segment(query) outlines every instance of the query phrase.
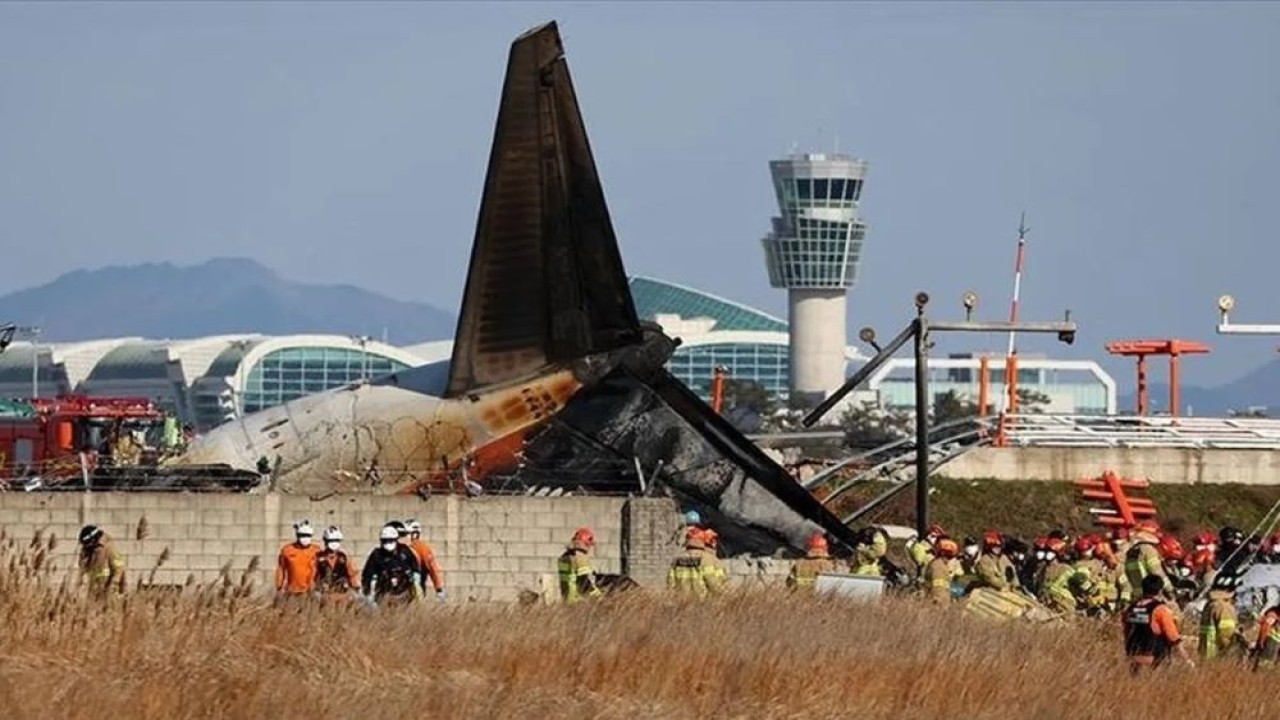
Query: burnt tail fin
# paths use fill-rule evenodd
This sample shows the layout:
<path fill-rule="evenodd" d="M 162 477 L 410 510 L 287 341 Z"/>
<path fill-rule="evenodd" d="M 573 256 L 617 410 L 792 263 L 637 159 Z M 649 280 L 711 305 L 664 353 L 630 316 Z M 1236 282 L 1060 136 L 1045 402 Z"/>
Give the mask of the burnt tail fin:
<path fill-rule="evenodd" d="M 553 21 L 521 35 L 511 46 L 461 312 L 457 328 L 446 396 L 530 377 L 548 366 L 640 343 L 641 331 L 556 25 Z"/>

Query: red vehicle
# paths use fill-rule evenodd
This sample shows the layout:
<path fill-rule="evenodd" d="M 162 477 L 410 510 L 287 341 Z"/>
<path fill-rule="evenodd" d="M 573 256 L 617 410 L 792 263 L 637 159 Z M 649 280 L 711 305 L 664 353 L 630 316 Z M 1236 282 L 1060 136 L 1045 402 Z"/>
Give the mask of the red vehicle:
<path fill-rule="evenodd" d="M 166 425 L 175 422 L 146 398 L 114 398 L 68 395 L 50 399 L 39 399 L 0 403 L 0 478 L 19 478 L 41 475 L 47 485 L 62 479 L 80 477 L 85 470 L 93 472 L 100 468 L 155 464 L 165 440 Z"/>

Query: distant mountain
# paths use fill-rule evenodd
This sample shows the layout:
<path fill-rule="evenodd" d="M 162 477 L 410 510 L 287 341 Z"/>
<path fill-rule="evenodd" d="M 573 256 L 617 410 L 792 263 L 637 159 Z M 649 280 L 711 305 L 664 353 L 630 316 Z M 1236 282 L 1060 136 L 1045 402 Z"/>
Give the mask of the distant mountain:
<path fill-rule="evenodd" d="M 1209 388 L 1183 385 L 1180 392 L 1183 412 L 1189 405 L 1195 416 L 1224 416 L 1228 411 L 1259 407 L 1268 408 L 1270 417 L 1280 417 L 1280 359 L 1268 363 L 1237 379 L 1219 386 Z M 1167 412 L 1169 389 L 1167 383 L 1152 383 L 1149 389 L 1149 398 L 1157 412 Z M 1136 392 L 1119 397 L 1120 410 L 1131 412 L 1136 406 Z"/>
<path fill-rule="evenodd" d="M 164 262 L 74 271 L 44 285 L 0 296 L 0 320 L 42 326 L 41 340 L 66 341 L 119 336 L 141 336 L 151 338 L 185 338 L 227 333 L 254 332 L 266 334 L 318 333 L 363 334 L 380 338 L 385 327 L 391 344 L 404 344 L 451 337 L 455 326 L 454 316 L 429 305 L 395 300 L 349 285 L 319 285 L 289 281 L 250 259 L 223 259 L 182 267 Z"/>

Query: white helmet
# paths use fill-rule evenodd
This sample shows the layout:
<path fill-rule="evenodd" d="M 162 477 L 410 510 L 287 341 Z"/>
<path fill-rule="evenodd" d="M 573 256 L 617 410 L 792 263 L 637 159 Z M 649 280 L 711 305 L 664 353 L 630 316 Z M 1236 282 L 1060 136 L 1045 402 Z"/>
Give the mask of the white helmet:
<path fill-rule="evenodd" d="M 342 531 L 336 526 L 330 526 L 324 531 L 323 536 L 324 541 L 328 542 L 333 541 L 341 541 L 344 539 Z"/>
<path fill-rule="evenodd" d="M 399 537 L 399 533 L 395 527 L 391 525 L 386 525 L 381 529 L 380 536 L 380 541 L 396 541 Z"/>
<path fill-rule="evenodd" d="M 304 519 L 294 523 L 293 527 L 296 535 L 309 537 L 314 536 L 314 529 L 309 519 Z"/>
<path fill-rule="evenodd" d="M 417 519 L 411 519 L 406 521 L 407 530 L 411 533 L 421 534 L 422 530 L 422 525 Z"/>

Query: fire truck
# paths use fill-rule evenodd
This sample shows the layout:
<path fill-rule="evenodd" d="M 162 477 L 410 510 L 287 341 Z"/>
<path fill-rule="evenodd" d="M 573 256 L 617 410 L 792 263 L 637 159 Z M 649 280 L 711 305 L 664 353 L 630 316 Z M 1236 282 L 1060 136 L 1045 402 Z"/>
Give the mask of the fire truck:
<path fill-rule="evenodd" d="M 146 398 L 98 397 L 64 395 L 52 399 L 41 398 L 0 403 L 0 475 L 10 479 L 41 477 L 48 483 L 111 468 L 123 469 L 129 466 L 154 466 L 165 448 L 176 444 L 176 422 Z"/>
<path fill-rule="evenodd" d="M 185 440 L 179 430 L 177 420 L 146 398 L 64 395 L 59 397 L 0 402 L 0 490 L 157 489 L 216 490 L 243 491 L 260 484 L 260 475 L 223 466 L 166 466 L 165 461 L 180 451 Z"/>

